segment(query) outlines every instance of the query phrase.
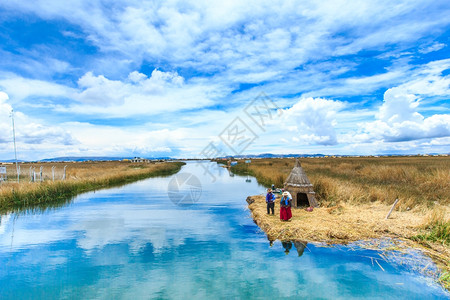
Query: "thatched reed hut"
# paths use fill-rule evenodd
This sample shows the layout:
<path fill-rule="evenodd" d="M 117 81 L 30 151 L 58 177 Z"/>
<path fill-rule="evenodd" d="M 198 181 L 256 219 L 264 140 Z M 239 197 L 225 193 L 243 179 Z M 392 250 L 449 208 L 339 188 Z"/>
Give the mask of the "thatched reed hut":
<path fill-rule="evenodd" d="M 318 207 L 318 203 L 315 197 L 315 193 L 313 189 L 313 186 L 306 175 L 306 174 L 301 166 L 300 162 L 296 159 L 295 165 L 287 179 L 284 185 L 284 189 L 288 191 L 292 196 L 292 206 L 296 208 L 310 206 L 314 207 Z"/>

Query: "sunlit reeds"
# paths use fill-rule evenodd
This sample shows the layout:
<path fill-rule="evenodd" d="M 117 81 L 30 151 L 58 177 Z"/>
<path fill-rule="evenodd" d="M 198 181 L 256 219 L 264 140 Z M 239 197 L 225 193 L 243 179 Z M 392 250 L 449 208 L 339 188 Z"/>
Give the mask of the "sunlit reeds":
<path fill-rule="evenodd" d="M 318 197 L 323 205 L 335 205 L 340 202 L 367 203 L 378 201 L 388 204 L 393 203 L 396 198 L 400 198 L 399 210 L 408 210 L 418 206 L 432 207 L 436 204 L 445 205 L 450 205 L 450 157 L 362 157 L 360 158 L 307 158 L 301 159 L 302 166 L 310 180 L 314 185 Z M 269 159 L 253 160 L 248 168 L 248 172 L 257 178 L 260 183 L 268 187 L 272 184 L 281 187 L 294 165 L 294 159 Z M 247 167 L 243 164 L 239 164 L 232 169 L 238 173 L 245 174 Z"/>
<path fill-rule="evenodd" d="M 13 210 L 27 208 L 31 208 L 35 206 L 52 204 L 64 202 L 76 195 L 83 192 L 124 184 L 149 177 L 169 175 L 177 172 L 184 163 L 178 162 L 152 163 L 138 164 L 126 162 L 85 162 L 81 163 L 66 163 L 67 167 L 66 180 L 37 182 L 29 182 L 24 180 L 20 183 L 2 183 L 0 186 L 0 211 Z M 31 164 L 22 164 L 27 168 Z"/>
<path fill-rule="evenodd" d="M 333 158 L 306 158 L 300 159 L 302 166 L 313 185 L 321 207 L 309 213 L 301 209 L 294 209 L 291 222 L 285 223 L 280 221 L 277 215 L 273 217 L 266 214 L 264 197 L 254 197 L 255 201 L 249 207 L 256 222 L 268 235 L 270 239 L 279 239 L 284 240 L 297 239 L 311 241 L 346 242 L 381 237 L 385 235 L 391 235 L 419 242 L 425 246 L 430 255 L 442 261 L 442 273 L 439 280 L 445 287 L 450 288 L 450 267 L 449 263 L 450 227 L 449 207 L 450 201 L 450 157 L 355 157 Z M 296 162 L 291 157 L 282 159 L 254 159 L 248 166 L 242 163 L 232 167 L 233 172 L 244 175 L 248 173 L 256 177 L 258 182 L 268 187 L 274 184 L 281 188 Z M 385 217 L 396 198 L 401 199 L 396 208 L 397 213 L 387 221 Z"/>

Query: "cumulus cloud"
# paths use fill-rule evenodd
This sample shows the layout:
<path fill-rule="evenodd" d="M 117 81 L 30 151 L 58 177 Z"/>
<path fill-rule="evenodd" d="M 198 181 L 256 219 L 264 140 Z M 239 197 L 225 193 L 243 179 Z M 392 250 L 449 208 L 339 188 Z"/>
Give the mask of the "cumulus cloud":
<path fill-rule="evenodd" d="M 92 72 L 88 72 L 78 80 L 78 86 L 82 91 L 74 97 L 81 102 L 101 106 L 122 104 L 128 99 L 157 95 L 161 94 L 168 89 L 183 86 L 184 79 L 175 72 L 163 72 L 156 69 L 152 73 L 150 77 L 136 71 L 130 73 L 128 77 L 128 82 L 107 79 L 102 75 L 94 76 Z"/>
<path fill-rule="evenodd" d="M 189 148 L 201 134 L 192 129 L 183 128 L 171 129 L 166 128 L 160 129 L 152 129 L 152 123 L 141 126 L 120 128 L 120 127 L 93 124 L 77 122 L 67 122 L 62 125 L 65 130 L 70 131 L 72 136 L 78 140 L 80 144 L 64 150 L 66 154 L 75 155 L 98 155 L 100 154 L 110 156 L 118 155 L 131 156 L 171 156 L 178 157 L 182 151 L 184 154 L 189 153 Z"/>
<path fill-rule="evenodd" d="M 14 112 L 16 139 L 19 144 L 26 145 L 23 149 L 29 148 L 29 145 L 38 145 L 42 144 L 51 145 L 59 144 L 64 145 L 72 145 L 76 143 L 76 140 L 71 136 L 70 132 L 55 126 L 44 125 L 38 120 L 33 119 L 19 111 L 20 112 Z M 9 97 L 5 92 L 0 92 L 0 144 L 12 143 L 12 125 L 11 118 L 12 106 L 8 103 Z"/>
<path fill-rule="evenodd" d="M 8 103 L 5 102 L 9 99 L 9 95 L 5 93 L 0 91 L 0 144 L 8 142 L 11 138 L 12 130 L 11 131 L 11 126 L 8 121 L 10 120 L 10 115 L 12 108 Z"/>
<path fill-rule="evenodd" d="M 102 75 L 95 76 L 92 72 L 88 72 L 78 80 L 78 86 L 80 90 L 73 97 L 78 103 L 67 106 L 60 105 L 56 107 L 56 111 L 92 115 L 94 114 L 99 117 L 125 117 L 133 115 L 152 115 L 188 109 L 196 109 L 206 107 L 213 104 L 213 99 L 220 95 L 222 89 L 213 84 L 198 82 L 191 84 L 186 84 L 184 78 L 176 72 L 165 72 L 155 69 L 150 76 L 144 74 L 136 71 L 131 72 L 126 80 L 122 81 L 109 79 Z"/>
<path fill-rule="evenodd" d="M 415 74 L 412 75 L 413 79 L 399 86 L 388 89 L 384 94 L 383 102 L 375 116 L 377 117 L 375 121 L 362 124 L 363 129 L 354 137 L 360 141 L 381 140 L 388 142 L 396 142 L 445 137 L 450 136 L 450 114 L 437 114 L 426 116 L 420 110 L 421 97 L 425 97 L 429 103 L 434 101 L 429 99 L 437 98 L 436 102 L 450 96 L 450 75 L 442 76 L 442 72 L 450 67 L 450 60 L 442 60 L 444 61 L 430 63 Z"/>
<path fill-rule="evenodd" d="M 292 137 L 293 141 L 305 144 L 334 145 L 337 143 L 336 130 L 335 132 L 336 118 L 336 114 L 346 106 L 343 102 L 318 98 L 302 98 L 290 108 L 284 110 L 280 121 L 286 130 L 291 131 L 296 133 L 296 136 Z"/>
<path fill-rule="evenodd" d="M 1 57 L 6 57 L 0 65 L 0 85 L 14 100 L 14 108 L 36 106 L 47 107 L 55 119 L 67 118 L 80 123 L 80 128 L 104 134 L 81 132 L 70 124 L 58 123 L 62 129 L 45 124 L 34 115 L 34 120 L 24 120 L 22 140 L 27 143 L 59 143 L 67 146 L 82 138 L 83 147 L 69 149 L 75 152 L 106 150 L 110 153 L 125 151 L 148 153 L 163 151 L 171 153 L 182 145 L 187 145 L 186 136 L 171 140 L 158 137 L 178 133 L 173 128 L 182 127 L 185 135 L 193 134 L 186 126 L 199 132 L 198 138 L 213 135 L 210 128 L 223 121 L 261 91 L 279 99 L 285 109 L 283 128 L 289 133 L 285 140 L 300 144 L 336 146 L 341 142 L 381 140 L 387 142 L 445 135 L 448 115 L 428 115 L 423 109 L 434 109 L 433 101 L 440 101 L 449 94 L 449 78 L 441 73 L 450 61 L 443 60 L 420 67 L 421 60 L 407 61 L 413 56 L 449 48 L 441 42 L 428 42 L 432 31 L 434 41 L 449 26 L 448 11 L 442 8 L 442 1 L 403 1 L 399 4 L 391 1 L 366 1 L 362 3 L 351 3 L 343 0 L 314 2 L 300 1 L 276 3 L 272 1 L 228 2 L 202 1 L 168 1 L 155 3 L 134 1 L 117 1 L 105 7 L 102 0 L 81 0 L 68 6 L 56 0 L 6 0 L 0 2 L 0 9 L 12 18 L 25 15 L 45 21 L 49 29 L 57 23 L 54 38 L 46 40 L 46 45 L 19 44 L 25 49 L 16 55 L 2 49 Z M 390 88 L 379 111 L 361 121 L 363 129 L 354 134 L 355 122 L 346 121 L 341 115 L 348 112 L 347 102 L 330 100 L 348 96 L 362 96 L 347 100 L 359 108 L 369 106 L 363 96 L 373 97 L 373 93 Z M 133 125 L 147 117 L 149 121 L 165 124 L 137 130 Z M 6 140 L 10 118 L 0 122 Z M 93 125 L 88 123 L 114 124 L 106 131 L 103 125 Z M 127 143 L 115 141 L 116 132 Z M 148 68 L 155 68 L 151 74 L 147 73 Z M 74 57 L 85 50 L 89 53 Z M 10 72 L 22 72 L 22 77 Z M 146 137 L 145 130 L 153 134 Z M 422 44 L 414 46 L 419 39 Z"/>
<path fill-rule="evenodd" d="M 378 117 L 381 121 L 391 124 L 404 122 L 405 121 L 414 121 L 418 122 L 423 121 L 423 116 L 419 114 L 416 110 L 419 105 L 419 102 L 415 95 L 411 94 L 406 94 L 403 89 L 395 88 L 391 88 L 385 92 L 384 97 L 384 101 L 382 105 L 379 110 Z"/>
<path fill-rule="evenodd" d="M 112 3 L 110 9 L 105 9 L 101 0 L 84 0 L 67 7 L 56 1 L 33 0 L 35 1 L 3 1 L 0 6 L 6 9 L 34 14 L 46 20 L 63 20 L 81 27 L 90 42 L 103 52 L 116 53 L 134 61 L 167 61 L 175 65 L 189 64 L 197 69 L 208 70 L 238 69 L 248 64 L 256 69 L 275 64 L 277 68 L 290 69 L 306 61 L 320 56 L 325 57 L 353 54 L 368 48 L 384 48 L 386 44 L 403 42 L 420 37 L 428 33 L 431 28 L 448 26 L 446 11 L 440 8 L 439 1 L 431 3 L 424 1 L 402 1 L 401 6 L 391 2 L 367 1 L 360 3 L 350 3 L 346 1 L 322 1 L 318 4 L 307 1 L 298 1 L 278 3 L 271 1 L 251 1 L 245 5 L 238 1 L 223 3 L 215 1 L 170 1 L 155 3 L 146 3 L 125 1 Z M 430 17 L 424 17 L 424 11 L 430 12 Z"/>
<path fill-rule="evenodd" d="M 5 92 L 0 91 L 0 103 L 1 103 L 9 99 L 8 93 L 7 95 Z"/>
<path fill-rule="evenodd" d="M 58 127 L 53 127 L 47 126 L 37 123 L 27 123 L 21 122 L 22 128 L 18 129 L 17 139 L 23 143 L 30 144 L 47 144 L 51 145 L 58 144 L 67 146 L 77 144 L 77 140 L 72 137 L 71 133 L 64 130 Z"/>
<path fill-rule="evenodd" d="M 73 88 L 64 85 L 42 80 L 26 78 L 12 74 L 8 73 L 0 74 L 0 87 L 4 90 L 16 101 L 20 101 L 28 98 L 29 97 L 65 97 L 70 98 L 74 95 L 75 91 Z"/>

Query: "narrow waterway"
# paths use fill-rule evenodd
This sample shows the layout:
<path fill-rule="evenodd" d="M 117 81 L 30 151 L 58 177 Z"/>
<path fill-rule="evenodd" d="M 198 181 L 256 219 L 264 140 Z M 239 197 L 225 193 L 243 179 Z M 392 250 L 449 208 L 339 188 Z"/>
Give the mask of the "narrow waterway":
<path fill-rule="evenodd" d="M 407 259 L 394 260 L 375 251 L 342 246 L 331 247 L 309 244 L 304 248 L 298 243 L 275 243 L 271 246 L 264 233 L 253 223 L 245 201 L 247 196 L 263 193 L 265 189 L 252 178 L 231 176 L 226 169 L 216 166 L 211 169 L 212 174 L 205 173 L 206 163 L 189 162 L 181 171 L 186 177 L 153 178 L 117 188 L 78 195 L 68 206 L 42 212 L 2 215 L 0 229 L 0 299 L 139 299 L 170 298 L 178 299 L 249 298 L 275 298 L 340 299 L 356 298 L 405 299 L 449 299 L 449 294 L 423 271 L 423 266 L 433 272 L 434 264 L 424 256 L 419 266 L 415 263 L 409 265 Z M 416 258 L 422 254 L 413 252 Z"/>

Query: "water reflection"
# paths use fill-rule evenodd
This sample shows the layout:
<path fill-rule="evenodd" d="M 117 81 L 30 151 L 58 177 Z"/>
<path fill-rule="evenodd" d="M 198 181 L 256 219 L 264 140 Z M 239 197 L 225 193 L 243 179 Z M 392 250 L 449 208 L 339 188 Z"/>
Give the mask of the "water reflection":
<path fill-rule="evenodd" d="M 296 241 L 293 242 L 297 251 L 299 257 L 301 257 L 302 256 L 307 244 L 306 242 Z"/>
<path fill-rule="evenodd" d="M 448 297 L 447 293 L 440 287 L 415 271 L 389 260 L 380 260 L 381 269 L 367 257 L 375 257 L 379 252 L 368 250 L 351 251 L 343 246 L 328 248 L 300 241 L 270 242 L 273 247 L 267 247 L 267 239 L 250 217 L 245 200 L 248 195 L 263 193 L 264 189 L 253 180 L 249 183 L 239 176 L 230 177 L 226 168 L 216 168 L 216 182 L 212 182 L 200 167 L 189 164 L 182 169 L 201 178 L 202 194 L 198 202 L 188 207 L 173 205 L 167 194 L 168 178 L 154 178 L 122 187 L 80 195 L 67 205 L 55 210 L 22 214 L 18 219 L 16 213 L 1 217 L 0 230 L 0 273 L 0 296 L 5 299 L 38 298 L 78 298 L 82 299 L 109 298 L 135 299 L 148 298 L 303 298 L 320 298 L 393 297 Z"/>
<path fill-rule="evenodd" d="M 300 257 L 303 255 L 304 251 L 307 247 L 307 242 L 295 240 L 293 241 L 281 241 L 282 247 L 284 248 L 284 252 L 287 256 L 291 251 L 293 246 L 294 245 L 296 252 L 297 250 L 298 257 Z M 269 245 L 272 246 L 273 246 L 274 241 L 269 240 Z"/>

